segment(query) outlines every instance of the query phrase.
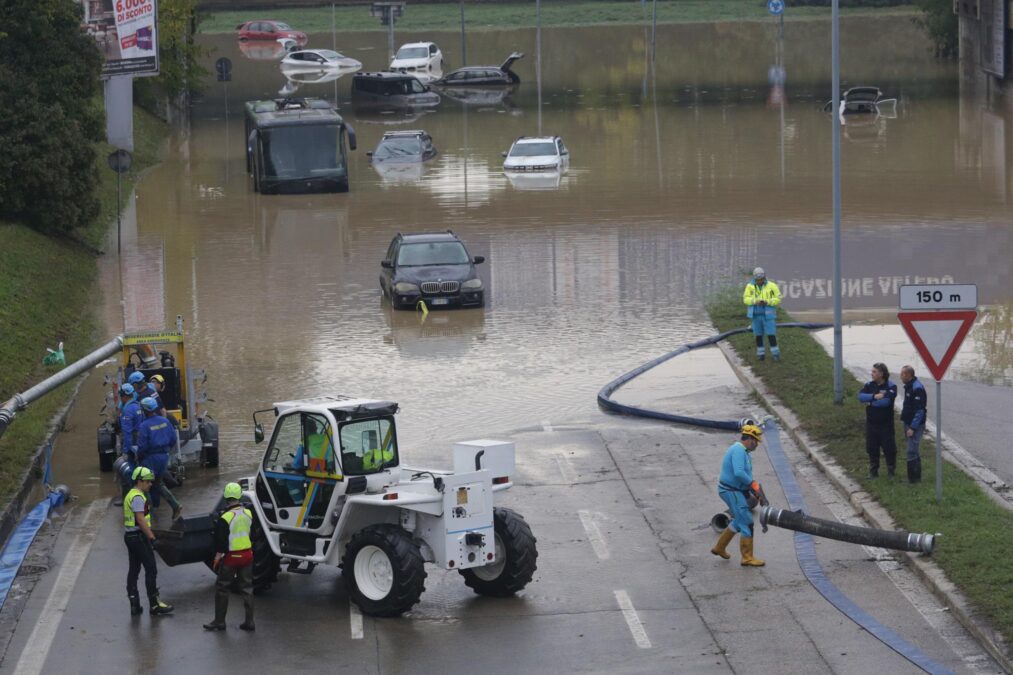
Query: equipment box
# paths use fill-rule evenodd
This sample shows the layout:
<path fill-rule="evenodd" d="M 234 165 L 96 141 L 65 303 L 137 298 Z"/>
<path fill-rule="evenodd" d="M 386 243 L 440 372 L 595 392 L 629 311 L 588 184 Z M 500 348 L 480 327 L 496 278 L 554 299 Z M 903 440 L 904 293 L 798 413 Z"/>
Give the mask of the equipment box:
<path fill-rule="evenodd" d="M 515 471 L 515 450 L 513 442 L 483 439 L 463 442 L 454 444 L 454 473 L 459 474 L 472 472 L 482 468 L 488 470 L 493 478 L 513 476 Z M 476 467 L 476 456 L 478 456 L 478 467 Z"/>

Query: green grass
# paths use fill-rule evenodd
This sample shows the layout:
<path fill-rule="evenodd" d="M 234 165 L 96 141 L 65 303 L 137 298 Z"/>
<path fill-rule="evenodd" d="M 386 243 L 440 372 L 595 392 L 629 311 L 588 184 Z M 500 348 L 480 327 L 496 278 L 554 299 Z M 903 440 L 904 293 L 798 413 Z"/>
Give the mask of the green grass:
<path fill-rule="evenodd" d="M 900 527 L 908 531 L 942 533 L 932 557 L 950 578 L 1003 636 L 1007 642 L 1013 640 L 1013 584 L 1013 515 L 990 500 L 974 481 L 956 467 L 943 462 L 943 503 L 936 504 L 934 446 L 927 438 L 922 444 L 923 482 L 916 486 L 907 485 L 901 477 L 905 475 L 902 427 L 898 421 L 898 480 L 865 478 L 868 458 L 864 450 L 864 410 L 856 397 L 861 385 L 848 371 L 844 372 L 844 405 L 833 405 L 833 361 L 815 339 L 802 329 L 779 330 L 778 340 L 783 356 L 779 363 L 756 360 L 754 338 L 749 332 L 729 339 L 736 352 L 766 385 L 797 416 L 806 432 L 857 482 L 888 510 Z M 715 299 L 707 309 L 719 332 L 747 325 L 740 291 L 732 288 Z M 783 311 L 778 321 L 793 320 Z"/>
<path fill-rule="evenodd" d="M 640 24 L 651 19 L 652 4 L 648 2 L 642 10 L 641 4 L 627 0 L 573 1 L 561 0 L 541 3 L 541 26 L 579 26 L 613 24 Z M 658 23 L 680 23 L 772 20 L 763 2 L 748 0 L 669 0 L 656 3 Z M 200 24 L 200 32 L 211 34 L 233 32 L 239 23 L 256 18 L 271 18 L 287 22 L 295 28 L 308 33 L 330 32 L 332 25 L 331 6 L 312 8 L 280 8 L 273 10 L 224 11 L 207 14 Z M 533 27 L 536 21 L 535 4 L 531 3 L 493 3 L 469 4 L 465 6 L 466 27 L 473 30 Z M 460 9 L 457 3 L 409 5 L 396 26 L 398 31 L 454 31 L 460 29 Z M 335 7 L 334 22 L 338 31 L 387 31 L 378 19 L 370 16 L 367 5 Z M 869 15 L 915 15 L 919 13 L 913 5 L 884 8 L 841 8 L 842 16 Z M 829 7 L 798 7 L 789 9 L 785 15 L 787 21 L 830 17 Z"/>
<path fill-rule="evenodd" d="M 0 223 L 0 338 L 0 402 L 55 373 L 59 368 L 42 366 L 47 347 L 55 348 L 62 340 L 68 364 L 95 349 L 100 337 L 94 309 L 99 303 L 95 281 L 97 268 L 92 250 L 70 239 L 48 237 L 20 224 Z M 66 403 L 74 384 L 68 384 L 33 403 L 16 417 L 0 441 L 0 499 L 6 501 L 19 486 L 20 478 L 30 458 L 46 437 L 50 420 L 58 409 Z M 123 193 L 128 195 L 137 173 L 157 160 L 157 148 L 166 133 L 164 125 L 145 113 L 135 114 L 135 169 L 124 175 Z M 111 147 L 98 147 L 101 183 L 99 191 L 103 207 L 102 216 L 91 226 L 77 235 L 94 248 L 100 245 L 115 214 L 116 189 L 115 175 L 104 162 Z"/>

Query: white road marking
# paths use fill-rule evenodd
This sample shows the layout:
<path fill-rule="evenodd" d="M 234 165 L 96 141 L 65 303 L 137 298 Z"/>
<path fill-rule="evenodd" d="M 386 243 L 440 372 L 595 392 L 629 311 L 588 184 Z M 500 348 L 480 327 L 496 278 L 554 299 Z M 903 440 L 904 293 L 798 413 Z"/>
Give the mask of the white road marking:
<path fill-rule="evenodd" d="M 575 472 L 567 457 L 563 453 L 559 453 L 555 458 L 558 468 L 564 482 L 568 484 L 575 484 L 577 481 L 577 477 Z"/>
<path fill-rule="evenodd" d="M 542 423 L 543 430 L 546 432 L 551 433 L 553 432 L 553 428 L 548 420 L 543 420 Z"/>
<path fill-rule="evenodd" d="M 351 639 L 363 639 L 364 635 L 363 626 L 363 616 L 359 608 L 355 604 L 350 601 L 349 610 L 350 608 L 350 621 Z"/>
<path fill-rule="evenodd" d="M 77 579 L 83 567 L 94 541 L 93 523 L 106 508 L 108 503 L 103 499 L 92 503 L 86 512 L 79 530 L 67 553 L 53 587 L 34 628 L 31 633 L 21 654 L 15 670 L 15 675 L 37 675 L 43 671 L 44 665 L 57 631 L 75 587 Z"/>
<path fill-rule="evenodd" d="M 578 514 L 590 542 L 595 553 L 600 560 L 607 560 L 610 556 L 610 552 L 606 543 L 590 512 L 586 510 L 579 510 Z"/>
<path fill-rule="evenodd" d="M 638 647 L 644 649 L 652 648 L 652 644 L 647 635 L 644 629 L 629 597 L 625 590 L 615 590 L 614 594 L 631 633 Z"/>

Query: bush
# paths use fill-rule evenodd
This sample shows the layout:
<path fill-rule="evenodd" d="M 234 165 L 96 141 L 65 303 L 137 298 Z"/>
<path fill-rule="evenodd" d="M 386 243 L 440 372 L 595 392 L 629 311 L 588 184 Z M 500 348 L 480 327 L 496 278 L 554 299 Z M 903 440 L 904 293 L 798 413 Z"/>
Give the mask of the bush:
<path fill-rule="evenodd" d="M 80 31 L 80 7 L 65 0 L 6 0 L 0 7 L 0 25 L 8 31 L 0 37 L 0 145 L 0 217 L 41 229 L 71 230 L 87 224 L 98 212 L 93 144 L 103 137 L 103 113 L 95 102 L 102 60 L 91 39 Z"/>

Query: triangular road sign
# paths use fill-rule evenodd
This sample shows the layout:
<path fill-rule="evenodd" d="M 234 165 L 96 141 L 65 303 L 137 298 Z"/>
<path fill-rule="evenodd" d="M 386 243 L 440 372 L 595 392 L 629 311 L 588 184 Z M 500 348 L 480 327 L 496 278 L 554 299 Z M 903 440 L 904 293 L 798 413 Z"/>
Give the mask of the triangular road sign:
<path fill-rule="evenodd" d="M 912 311 L 898 313 L 898 319 L 932 375 L 936 381 L 941 381 L 977 316 L 977 312 L 972 310 L 964 311 L 928 311 L 924 312 Z"/>

